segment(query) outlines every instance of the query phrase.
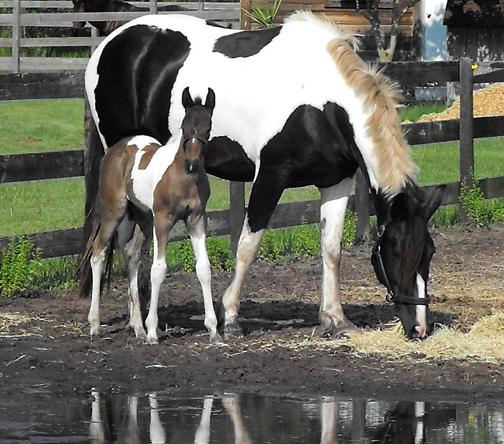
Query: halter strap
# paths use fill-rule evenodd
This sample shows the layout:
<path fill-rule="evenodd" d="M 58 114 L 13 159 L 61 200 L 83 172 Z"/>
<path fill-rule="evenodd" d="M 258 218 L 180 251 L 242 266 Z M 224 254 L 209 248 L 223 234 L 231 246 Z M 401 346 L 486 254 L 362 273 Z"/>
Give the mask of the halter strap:
<path fill-rule="evenodd" d="M 201 137 L 197 135 L 192 135 L 190 136 L 189 136 L 183 140 L 183 146 L 185 149 L 186 144 L 193 139 L 198 141 L 202 143 L 203 145 L 207 145 L 208 144 L 208 140 Z"/>
<path fill-rule="evenodd" d="M 424 305 L 426 306 L 432 301 L 428 295 L 424 298 L 404 296 L 395 294 L 392 289 L 385 269 L 381 255 L 381 242 L 385 229 L 385 225 L 380 225 L 378 232 L 378 238 L 373 251 L 372 255 L 376 258 L 376 262 L 379 269 L 379 272 L 384 282 L 384 284 L 387 290 L 386 301 L 392 303 L 408 305 Z"/>

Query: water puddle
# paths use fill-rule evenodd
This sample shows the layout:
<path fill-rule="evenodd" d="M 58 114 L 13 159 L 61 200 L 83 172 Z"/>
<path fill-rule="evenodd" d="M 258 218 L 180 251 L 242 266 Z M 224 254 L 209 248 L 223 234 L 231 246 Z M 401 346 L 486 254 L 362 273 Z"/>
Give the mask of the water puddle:
<path fill-rule="evenodd" d="M 50 387 L 40 387 L 30 390 L 8 392 L 4 386 L 0 408 L 0 443 L 84 443 L 195 443 L 200 444 L 219 443 L 252 444 L 313 443 L 330 444 L 353 443 L 504 443 L 504 406 L 490 406 L 460 403 L 400 402 L 332 397 L 294 397 L 260 396 L 252 394 L 226 394 L 203 396 L 183 396 L 165 392 L 130 395 L 101 393 L 93 389 L 87 397 L 51 395 Z"/>

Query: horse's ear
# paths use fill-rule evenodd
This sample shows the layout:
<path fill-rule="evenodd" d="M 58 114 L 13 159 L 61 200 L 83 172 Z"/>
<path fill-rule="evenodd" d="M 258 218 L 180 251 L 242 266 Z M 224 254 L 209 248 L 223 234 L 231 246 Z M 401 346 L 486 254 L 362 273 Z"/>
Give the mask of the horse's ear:
<path fill-rule="evenodd" d="M 213 89 L 212 88 L 208 88 L 208 91 L 204 106 L 212 113 L 215 106 L 215 94 Z"/>
<path fill-rule="evenodd" d="M 394 221 L 399 221 L 407 218 L 411 214 L 412 206 L 415 202 L 413 197 L 405 193 L 400 193 L 394 197 L 391 208 L 390 213 L 391 219 Z"/>
<path fill-rule="evenodd" d="M 189 89 L 189 87 L 187 87 L 183 90 L 182 97 L 182 103 L 185 110 L 186 108 L 186 110 L 191 107 L 194 106 L 194 102 L 191 96 Z"/>
<path fill-rule="evenodd" d="M 442 202 L 444 193 L 446 189 L 446 185 L 441 185 L 436 187 L 433 191 L 430 192 L 428 196 L 427 201 L 424 205 L 425 214 L 426 216 L 426 220 L 429 221 L 437 209 L 438 209 Z"/>

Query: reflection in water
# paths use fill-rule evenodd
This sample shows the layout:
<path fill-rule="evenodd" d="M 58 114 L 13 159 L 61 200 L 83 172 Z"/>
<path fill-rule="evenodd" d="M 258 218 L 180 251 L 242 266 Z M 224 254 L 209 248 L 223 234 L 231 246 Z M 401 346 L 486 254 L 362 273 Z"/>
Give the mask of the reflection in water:
<path fill-rule="evenodd" d="M 50 396 L 48 392 L 4 392 L 0 386 L 0 442 L 34 441 L 39 442 L 77 442 L 138 444 L 143 443 L 211 444 L 314 443 L 320 444 L 365 443 L 504 443 L 504 408 L 459 403 L 389 402 L 338 397 L 308 398 L 287 398 L 229 394 L 200 397 L 176 396 L 168 391 L 135 396 L 113 394 L 92 389 L 88 403 L 77 397 Z"/>

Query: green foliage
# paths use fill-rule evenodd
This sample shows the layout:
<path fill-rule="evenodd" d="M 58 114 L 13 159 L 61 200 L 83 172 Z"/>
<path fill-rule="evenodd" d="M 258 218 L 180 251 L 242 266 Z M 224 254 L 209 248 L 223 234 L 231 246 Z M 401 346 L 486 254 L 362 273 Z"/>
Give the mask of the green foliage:
<path fill-rule="evenodd" d="M 459 224 L 460 209 L 458 205 L 451 205 L 446 207 L 438 209 L 432 219 L 431 225 L 436 228 L 447 228 L 455 226 Z"/>
<path fill-rule="evenodd" d="M 196 261 L 190 240 L 187 239 L 181 242 L 168 244 L 167 253 L 168 266 L 170 270 L 188 273 L 195 271 Z M 229 237 L 214 237 L 207 239 L 207 251 L 212 269 L 216 271 L 228 270 L 232 269 L 233 261 L 231 257 Z"/>
<path fill-rule="evenodd" d="M 415 122 L 425 115 L 434 114 L 439 113 L 447 109 L 446 103 L 442 102 L 433 102 L 431 103 L 422 103 L 408 106 L 404 107 L 401 113 L 401 120 L 404 122 Z"/>
<path fill-rule="evenodd" d="M 40 251 L 34 248 L 33 243 L 22 236 L 22 237 L 12 240 L 9 244 L 8 248 L 2 252 L 0 267 L 0 295 L 7 297 L 30 294 L 34 289 L 41 265 L 41 258 Z"/>
<path fill-rule="evenodd" d="M 242 8 L 242 12 L 247 16 L 254 22 L 258 24 L 260 28 L 269 28 L 274 22 L 277 16 L 281 6 L 283 0 L 275 0 L 272 6 L 268 6 L 262 7 L 255 6 L 251 12 Z"/>
<path fill-rule="evenodd" d="M 474 184 L 470 186 L 463 184 L 460 191 L 459 200 L 466 212 L 468 216 L 477 226 L 484 227 L 488 227 L 492 221 L 493 218 L 492 209 L 488 202 L 485 199 L 483 193 L 477 184 L 477 183 L 474 179 Z"/>

